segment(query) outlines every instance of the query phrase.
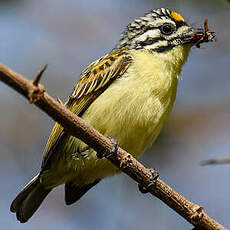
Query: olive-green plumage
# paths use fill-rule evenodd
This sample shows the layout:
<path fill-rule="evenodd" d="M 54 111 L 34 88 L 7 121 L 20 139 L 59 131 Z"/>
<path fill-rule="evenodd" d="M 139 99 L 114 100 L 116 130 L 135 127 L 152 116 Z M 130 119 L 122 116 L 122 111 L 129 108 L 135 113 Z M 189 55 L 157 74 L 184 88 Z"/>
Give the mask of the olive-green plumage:
<path fill-rule="evenodd" d="M 158 9 L 136 20 L 129 25 L 121 40 L 113 51 L 91 64 L 82 74 L 80 79 L 65 105 L 71 111 L 80 116 L 88 123 L 106 136 L 115 138 L 121 147 L 137 158 L 156 139 L 172 108 L 176 95 L 178 81 L 182 67 L 187 59 L 191 47 L 195 42 L 191 35 L 191 28 L 184 21 L 180 15 L 167 9 Z M 16 212 L 19 220 L 24 223 L 30 218 L 50 191 L 58 185 L 65 184 L 65 196 L 66 204 L 71 204 L 76 201 L 103 178 L 118 172 L 118 169 L 105 158 L 101 159 L 97 158 L 96 152 L 78 139 L 64 132 L 62 127 L 56 123 L 46 145 L 41 171 L 24 189 L 15 199 L 11 206 L 11 211 Z M 191 38 L 188 40 L 189 34 Z"/>

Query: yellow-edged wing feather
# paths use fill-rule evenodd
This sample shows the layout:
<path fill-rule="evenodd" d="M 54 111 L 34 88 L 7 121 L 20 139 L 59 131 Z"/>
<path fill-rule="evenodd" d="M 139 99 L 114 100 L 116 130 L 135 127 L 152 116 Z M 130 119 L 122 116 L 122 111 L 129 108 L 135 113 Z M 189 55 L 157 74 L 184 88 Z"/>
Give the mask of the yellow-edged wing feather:
<path fill-rule="evenodd" d="M 126 70 L 131 62 L 132 58 L 128 53 L 123 50 L 116 49 L 94 62 L 87 67 L 82 74 L 80 79 L 76 85 L 72 93 L 65 104 L 68 109 L 77 115 L 81 116 L 84 112 L 97 97 L 116 79 L 123 75 Z M 44 152 L 43 156 L 42 171 L 50 167 L 48 162 L 51 156 L 55 151 L 59 144 L 61 144 L 65 136 L 69 136 L 63 131 L 63 127 L 56 122 L 48 140 Z"/>

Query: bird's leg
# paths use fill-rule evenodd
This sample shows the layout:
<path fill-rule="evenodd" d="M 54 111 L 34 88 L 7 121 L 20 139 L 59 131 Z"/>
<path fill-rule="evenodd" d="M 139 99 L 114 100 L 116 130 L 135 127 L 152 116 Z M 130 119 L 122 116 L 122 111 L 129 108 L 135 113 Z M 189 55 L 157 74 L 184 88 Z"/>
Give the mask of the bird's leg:
<path fill-rule="evenodd" d="M 145 187 L 140 184 L 138 184 L 139 191 L 142 193 L 148 193 L 150 188 L 153 186 L 155 186 L 157 180 L 159 176 L 159 174 L 156 169 L 150 168 L 150 169 L 152 176 L 152 181 L 146 186 L 148 187 Z"/>
<path fill-rule="evenodd" d="M 97 152 L 97 157 L 100 159 L 104 158 L 102 157 L 106 157 L 106 158 L 111 156 L 115 154 L 117 154 L 118 146 L 118 141 L 116 139 L 109 137 L 107 138 L 110 139 L 111 143 L 112 141 L 113 147 L 111 153 L 105 153 Z"/>

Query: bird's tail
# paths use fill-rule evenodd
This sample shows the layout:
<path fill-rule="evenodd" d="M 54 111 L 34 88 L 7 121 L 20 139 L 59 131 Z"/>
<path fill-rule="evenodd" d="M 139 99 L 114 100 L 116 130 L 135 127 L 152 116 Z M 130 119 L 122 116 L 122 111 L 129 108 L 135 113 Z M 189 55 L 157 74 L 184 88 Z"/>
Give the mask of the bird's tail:
<path fill-rule="evenodd" d="M 15 212 L 18 220 L 22 223 L 24 223 L 28 221 L 28 220 L 35 212 L 39 207 L 42 202 L 52 189 L 45 189 L 40 182 L 39 177 L 39 175 L 36 175 L 24 188 L 17 196 L 12 203 L 10 209 L 11 212 Z"/>

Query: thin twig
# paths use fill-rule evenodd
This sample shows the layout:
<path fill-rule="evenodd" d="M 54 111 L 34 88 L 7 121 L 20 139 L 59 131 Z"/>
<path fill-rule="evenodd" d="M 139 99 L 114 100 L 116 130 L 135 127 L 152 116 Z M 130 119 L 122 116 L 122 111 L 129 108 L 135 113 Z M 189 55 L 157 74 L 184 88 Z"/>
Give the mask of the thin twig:
<path fill-rule="evenodd" d="M 225 164 L 230 163 L 230 158 L 221 158 L 217 159 L 213 159 L 205 160 L 201 161 L 201 165 L 203 165 L 204 167 L 204 165 L 219 164 Z"/>
<path fill-rule="evenodd" d="M 78 138 L 94 149 L 97 152 L 102 152 L 107 153 L 109 159 L 113 164 L 132 178 L 138 183 L 145 187 L 149 185 L 152 179 L 152 175 L 150 170 L 144 166 L 128 153 L 122 149 L 118 148 L 117 154 L 113 154 L 113 144 L 109 139 L 105 137 L 96 130 L 88 125 L 85 121 L 71 112 L 63 105 L 58 102 L 46 93 L 47 92 L 42 91 L 33 103 L 64 127 L 70 134 Z M 149 189 L 149 192 L 160 199 L 196 227 L 203 229 L 222 230 L 227 230 L 222 226 L 206 214 L 201 206 L 193 203 L 176 192 L 161 180 L 157 178 L 156 184 Z M 30 100 L 29 93 L 41 89 L 39 86 L 35 86 L 32 82 L 0 63 L 0 80 L 4 82 Z"/>
<path fill-rule="evenodd" d="M 36 86 L 38 86 L 38 84 L 43 74 L 47 68 L 48 66 L 48 64 L 45 64 L 47 65 L 43 65 L 45 66 L 40 70 L 39 71 L 35 77 L 33 81 L 33 84 Z"/>

